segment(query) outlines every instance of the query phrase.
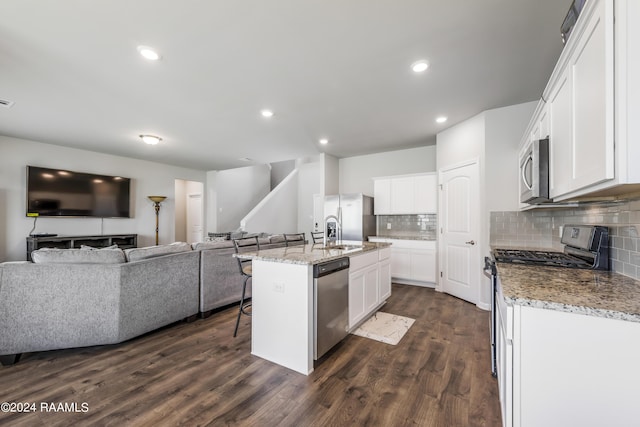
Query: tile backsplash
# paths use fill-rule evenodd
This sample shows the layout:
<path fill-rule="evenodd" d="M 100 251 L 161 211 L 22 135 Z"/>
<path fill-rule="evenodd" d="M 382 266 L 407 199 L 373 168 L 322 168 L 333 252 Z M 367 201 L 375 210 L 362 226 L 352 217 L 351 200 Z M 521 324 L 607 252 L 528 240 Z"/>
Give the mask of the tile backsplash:
<path fill-rule="evenodd" d="M 640 200 L 634 200 L 621 202 L 584 204 L 578 207 L 557 209 L 537 209 L 521 212 L 508 211 L 504 212 L 490 212 L 490 245 L 495 246 L 514 246 L 530 248 L 541 248 L 561 251 L 563 246 L 560 241 L 560 226 L 567 224 L 579 224 L 602 225 L 609 226 L 611 267 L 614 271 L 640 280 Z"/>
<path fill-rule="evenodd" d="M 437 227 L 437 214 L 415 214 L 413 215 L 380 215 L 376 216 L 377 222 L 377 235 L 391 237 L 407 237 L 418 238 L 428 240 L 435 240 Z"/>

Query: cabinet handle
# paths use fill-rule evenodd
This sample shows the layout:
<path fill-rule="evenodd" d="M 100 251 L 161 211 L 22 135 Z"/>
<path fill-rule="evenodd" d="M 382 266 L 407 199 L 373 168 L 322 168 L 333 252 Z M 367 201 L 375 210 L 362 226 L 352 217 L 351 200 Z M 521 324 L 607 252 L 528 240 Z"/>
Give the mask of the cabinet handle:
<path fill-rule="evenodd" d="M 465 242 L 467 244 L 471 245 L 475 245 L 475 241 L 473 240 Z"/>

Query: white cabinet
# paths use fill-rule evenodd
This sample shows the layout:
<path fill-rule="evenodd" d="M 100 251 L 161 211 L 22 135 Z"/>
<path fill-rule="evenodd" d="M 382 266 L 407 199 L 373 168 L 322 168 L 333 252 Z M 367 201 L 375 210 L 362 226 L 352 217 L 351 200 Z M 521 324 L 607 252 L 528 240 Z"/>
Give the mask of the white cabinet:
<path fill-rule="evenodd" d="M 434 173 L 429 175 L 414 176 L 414 210 L 419 213 L 437 213 L 437 177 Z"/>
<path fill-rule="evenodd" d="M 393 281 L 399 283 L 431 287 L 435 286 L 436 278 L 436 257 L 437 253 L 435 241 L 408 240 L 372 237 L 371 236 L 370 241 L 375 242 L 384 242 L 392 244 L 391 249 L 390 272 Z"/>
<path fill-rule="evenodd" d="M 640 407 L 636 404 L 637 386 L 640 381 L 640 370 L 634 369 L 640 357 L 640 347 L 636 342 L 640 334 L 640 323 L 574 313 L 516 305 L 507 305 L 500 295 L 497 300 L 497 322 L 496 341 L 499 395 L 502 411 L 503 425 L 508 427 L 551 426 L 570 426 L 636 425 L 640 415 Z"/>
<path fill-rule="evenodd" d="M 384 301 L 390 297 L 391 293 L 391 249 L 389 248 L 379 249 L 379 276 L 378 280 L 379 288 L 379 294 L 378 299 L 380 302 Z"/>
<path fill-rule="evenodd" d="M 374 211 L 375 215 L 388 214 L 391 212 L 391 178 L 381 178 L 379 179 L 375 179 L 374 184 Z"/>
<path fill-rule="evenodd" d="M 391 294 L 390 259 L 390 248 L 383 248 L 378 250 L 370 251 L 350 257 L 349 286 L 349 328 L 351 329 L 358 325 L 362 320 L 366 318 L 380 306 Z"/>
<path fill-rule="evenodd" d="M 376 215 L 391 215 L 437 213 L 437 175 L 433 173 L 426 174 L 408 175 L 379 178 L 374 178 L 374 210 Z"/>
<path fill-rule="evenodd" d="M 614 179 L 614 140 L 613 101 L 614 91 L 613 58 L 613 2 L 601 1 L 585 11 L 586 15 L 581 17 L 584 21 L 577 33 L 572 34 L 572 44 L 565 47 L 568 51 L 555 74 L 550 82 L 549 95 L 551 126 L 550 138 L 551 152 L 551 171 L 550 196 L 558 201 L 568 194 L 607 180 Z"/>
<path fill-rule="evenodd" d="M 633 0 L 592 0 L 586 3 L 544 91 L 542 99 L 546 102 L 546 109 L 537 109 L 523 136 L 521 148 L 534 139 L 544 138 L 547 126 L 550 148 L 549 193 L 554 202 L 570 201 L 574 199 L 598 199 L 636 193 L 640 188 L 640 168 L 636 167 L 640 154 L 640 79 L 640 2 Z"/>

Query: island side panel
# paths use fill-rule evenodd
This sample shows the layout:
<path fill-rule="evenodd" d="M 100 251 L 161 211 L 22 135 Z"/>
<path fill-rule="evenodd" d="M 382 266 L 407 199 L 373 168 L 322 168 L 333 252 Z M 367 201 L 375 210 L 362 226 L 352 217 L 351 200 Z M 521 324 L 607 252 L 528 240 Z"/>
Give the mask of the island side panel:
<path fill-rule="evenodd" d="M 252 309 L 252 354 L 306 375 L 313 371 L 313 288 L 312 265 L 253 260 Z"/>

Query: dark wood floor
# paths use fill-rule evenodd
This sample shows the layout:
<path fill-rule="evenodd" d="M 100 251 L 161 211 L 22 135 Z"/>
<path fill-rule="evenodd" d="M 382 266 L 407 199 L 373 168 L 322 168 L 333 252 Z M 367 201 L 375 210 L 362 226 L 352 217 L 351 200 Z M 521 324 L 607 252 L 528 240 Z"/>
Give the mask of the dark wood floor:
<path fill-rule="evenodd" d="M 0 402 L 36 402 L 39 411 L 21 414 L 0 413 L 0 425 L 25 426 L 109 425 L 314 426 L 500 426 L 500 414 L 496 380 L 490 375 L 489 313 L 453 297 L 424 288 L 393 284 L 393 294 L 383 311 L 417 319 L 397 347 L 351 335 L 325 357 L 308 377 L 250 355 L 250 319 L 244 315 L 237 339 L 232 337 L 236 311 L 233 307 L 192 323 L 180 323 L 119 345 L 25 354 L 19 364 L 0 368 Z M 66 403 L 89 404 L 86 412 L 40 412 L 40 402 Z"/>

